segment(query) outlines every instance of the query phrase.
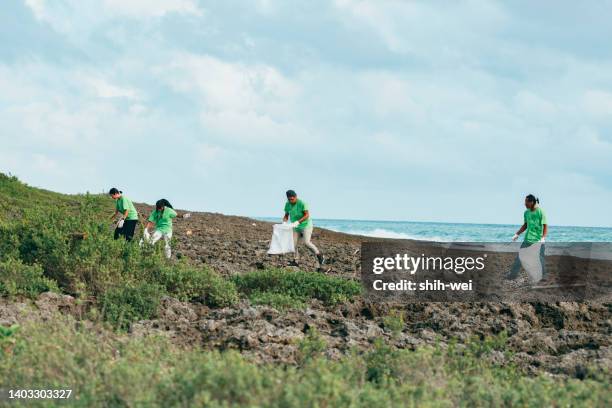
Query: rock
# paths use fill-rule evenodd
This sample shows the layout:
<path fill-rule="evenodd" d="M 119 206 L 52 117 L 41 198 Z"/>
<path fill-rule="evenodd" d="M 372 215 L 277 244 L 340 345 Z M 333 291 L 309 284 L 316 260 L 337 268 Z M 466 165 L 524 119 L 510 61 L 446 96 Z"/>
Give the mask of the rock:
<path fill-rule="evenodd" d="M 41 294 L 40 294 L 35 303 L 41 314 L 44 318 L 48 318 L 52 317 L 54 313 L 58 313 L 73 314 L 75 311 L 75 300 L 72 296 L 59 294 L 52 292 L 46 292 Z"/>
<path fill-rule="evenodd" d="M 372 323 L 368 323 L 366 327 L 366 338 L 368 339 L 379 338 L 383 336 L 383 329 L 382 329 L 377 325 Z"/>
<path fill-rule="evenodd" d="M 191 304 L 186 302 L 181 302 L 173 298 L 167 297 L 162 297 L 158 310 L 158 317 L 161 319 L 173 322 L 189 322 L 197 320 L 198 316 Z"/>

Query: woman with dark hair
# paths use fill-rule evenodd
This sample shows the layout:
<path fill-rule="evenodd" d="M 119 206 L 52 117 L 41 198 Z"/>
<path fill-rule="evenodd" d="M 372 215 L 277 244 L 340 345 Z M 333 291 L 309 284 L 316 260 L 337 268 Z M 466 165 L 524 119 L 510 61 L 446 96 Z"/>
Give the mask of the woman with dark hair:
<path fill-rule="evenodd" d="M 527 230 L 524 241 L 530 244 L 538 242 L 545 242 L 545 238 L 548 233 L 546 216 L 543 210 L 539 205 L 539 199 L 532 194 L 528 194 L 525 199 L 525 206 L 527 209 L 524 213 L 524 222 L 520 229 L 515 234 L 511 240 L 516 241 L 523 232 Z"/>
<path fill-rule="evenodd" d="M 120 216 L 114 234 L 114 239 L 118 239 L 122 235 L 127 241 L 131 241 L 134 235 L 135 229 L 138 222 L 138 214 L 136 209 L 131 200 L 124 196 L 123 193 L 116 188 L 111 188 L 109 194 L 116 202 L 116 211 L 111 217 L 111 219 L 115 219 L 119 214 Z"/>
<path fill-rule="evenodd" d="M 165 245 L 164 250 L 165 256 L 169 259 L 171 256 L 171 250 L 170 243 L 172 236 L 172 219 L 177 217 L 177 214 L 168 200 L 164 199 L 161 199 L 156 202 L 156 209 L 151 214 L 148 219 L 148 221 L 143 233 L 145 241 L 153 245 L 163 237 Z M 153 234 L 149 234 L 148 228 L 155 226 Z M 182 216 L 182 218 L 188 218 L 191 214 L 187 213 Z"/>
<path fill-rule="evenodd" d="M 512 238 L 512 241 L 516 241 L 522 233 L 526 231 L 525 237 L 520 249 L 519 254 L 511 268 L 510 272 L 506 275 L 506 279 L 517 279 L 522 264 L 533 282 L 538 282 L 546 277 L 545 258 L 544 259 L 545 245 L 544 245 L 548 229 L 546 216 L 543 210 L 539 205 L 539 199 L 532 194 L 525 196 L 525 204 L 526 210 L 523 217 L 524 223 Z"/>

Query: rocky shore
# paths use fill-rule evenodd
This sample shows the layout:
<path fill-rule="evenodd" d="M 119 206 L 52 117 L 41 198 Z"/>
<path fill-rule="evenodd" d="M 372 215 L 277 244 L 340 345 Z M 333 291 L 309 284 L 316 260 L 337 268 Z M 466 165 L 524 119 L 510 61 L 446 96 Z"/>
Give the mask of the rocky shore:
<path fill-rule="evenodd" d="M 506 332 L 508 336 L 507 352 L 492 352 L 486 357 L 502 364 L 512 363 L 529 373 L 544 372 L 581 378 L 590 372 L 610 372 L 612 361 L 610 303 L 430 303 L 403 305 L 368 303 L 364 298 L 332 308 L 313 300 L 305 309 L 281 312 L 266 306 L 253 306 L 246 300 L 232 308 L 212 309 L 197 303 L 180 302 L 171 298 L 163 298 L 156 319 L 136 322 L 129 331 L 128 336 L 162 335 L 183 346 L 217 350 L 236 349 L 257 361 L 296 364 L 298 343 L 311 328 L 315 328 L 327 344 L 326 355 L 336 359 L 351 350 L 362 350 L 369 347 L 377 339 L 384 339 L 395 347 L 413 349 L 423 345 L 437 345 L 443 349 L 455 338 L 459 344 L 472 337 L 482 338 Z M 266 256 L 272 224 L 247 218 L 208 213 L 193 213 L 191 218 L 175 222 L 175 257 L 189 257 L 194 262 L 208 265 L 225 276 L 270 267 L 284 267 L 290 259 L 286 256 Z M 0 304 L 0 324 L 17 323 L 26 318 L 47 319 L 57 312 L 73 315 L 77 320 L 86 318 L 88 306 L 67 295 L 44 293 L 34 302 L 9 302 L 3 299 Z M 315 228 L 313 240 L 325 253 L 329 261 L 326 273 L 353 279 L 359 279 L 360 243 L 365 238 Z M 403 313 L 405 324 L 399 332 L 385 327 L 384 317 L 399 307 Z M 316 266 L 314 257 L 304 250 L 303 269 L 313 270 Z M 148 214 L 150 207 L 138 206 L 141 213 Z"/>

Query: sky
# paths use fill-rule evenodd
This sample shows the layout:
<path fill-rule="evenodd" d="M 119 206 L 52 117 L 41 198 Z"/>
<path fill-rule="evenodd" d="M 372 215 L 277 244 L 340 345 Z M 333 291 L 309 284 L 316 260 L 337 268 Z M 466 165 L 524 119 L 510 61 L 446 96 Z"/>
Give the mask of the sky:
<path fill-rule="evenodd" d="M 309 204 L 313 218 L 499 223 L 521 223 L 525 194 L 536 193 L 551 225 L 612 226 L 612 24 L 612 2 L 528 1 L 499 2 L 495 1 L 232 0 L 214 1 L 178 0 L 8 0 L 0 12 L 0 171 L 16 175 L 30 185 L 67 193 L 104 192 L 114 185 L 135 201 L 153 202 L 163 196 L 177 208 L 253 216 L 281 216 L 287 189 L 292 188 Z"/>

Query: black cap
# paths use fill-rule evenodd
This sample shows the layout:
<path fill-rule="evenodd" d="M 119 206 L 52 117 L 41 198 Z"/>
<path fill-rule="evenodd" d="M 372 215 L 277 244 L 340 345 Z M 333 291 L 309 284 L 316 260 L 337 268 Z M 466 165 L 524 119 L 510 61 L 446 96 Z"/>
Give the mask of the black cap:
<path fill-rule="evenodd" d="M 109 190 L 109 195 L 112 195 L 121 193 L 123 193 L 116 188 L 114 187 Z"/>
<path fill-rule="evenodd" d="M 297 197 L 297 195 L 295 191 L 293 190 L 289 190 L 285 192 L 287 193 L 286 194 L 287 198 L 293 197 Z"/>

